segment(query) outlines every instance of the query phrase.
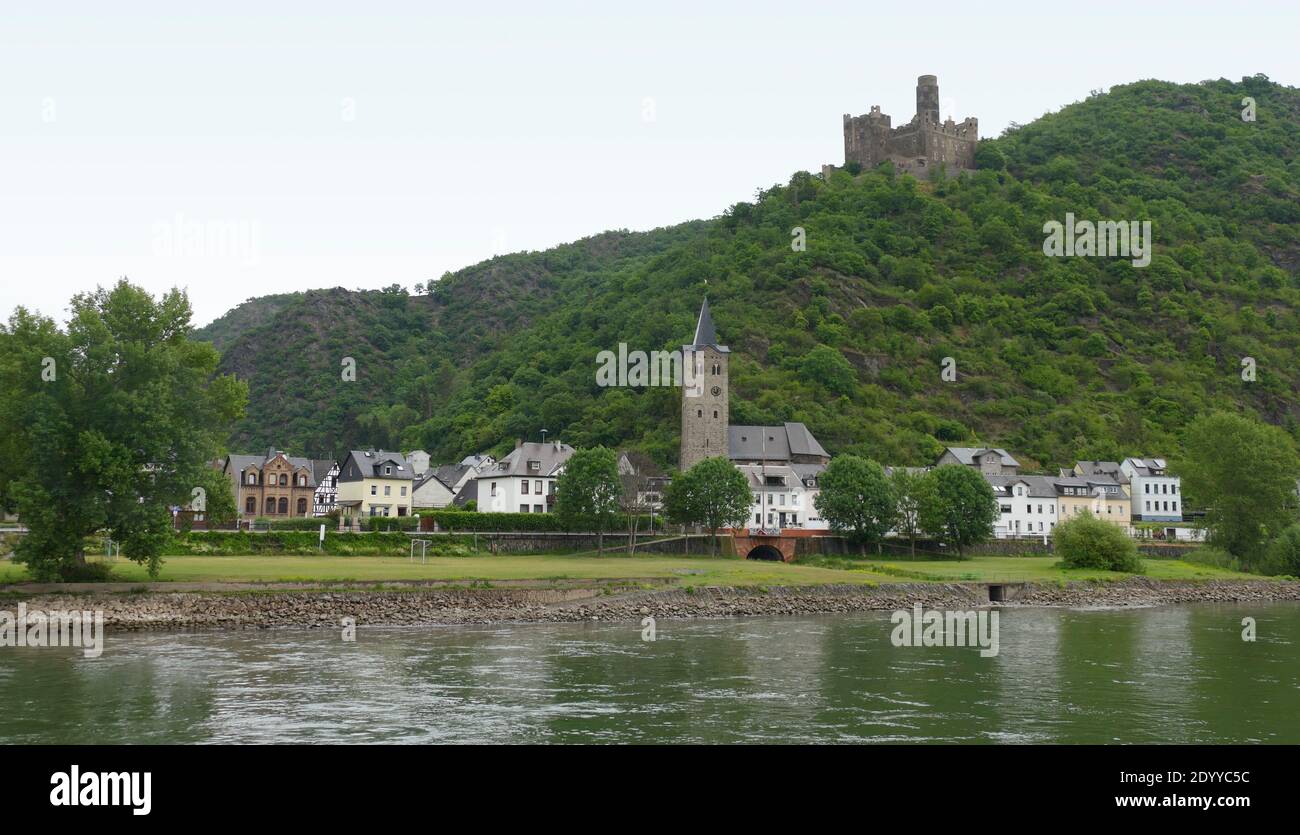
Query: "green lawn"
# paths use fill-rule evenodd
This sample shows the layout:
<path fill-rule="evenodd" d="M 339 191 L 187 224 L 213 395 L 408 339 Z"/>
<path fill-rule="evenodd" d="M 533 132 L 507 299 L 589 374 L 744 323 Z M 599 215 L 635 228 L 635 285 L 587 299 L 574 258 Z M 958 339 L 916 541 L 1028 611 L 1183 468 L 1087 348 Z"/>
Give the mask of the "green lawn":
<path fill-rule="evenodd" d="M 864 560 L 829 557 L 814 558 L 811 564 L 787 564 L 724 558 L 655 556 L 508 555 L 504 556 L 430 557 L 426 565 L 400 557 L 191 556 L 166 558 L 159 580 L 193 582 L 326 582 L 426 580 L 616 580 L 668 578 L 680 585 L 790 585 L 840 583 L 881 583 L 918 581 L 1057 581 L 1128 577 L 1100 570 L 1060 569 L 1056 557 L 981 557 L 963 561 Z M 1147 577 L 1184 580 L 1252 577 L 1244 574 L 1172 560 L 1143 560 Z M 144 568 L 122 558 L 113 563 L 115 573 L 124 583 L 149 581 Z M 0 562 L 0 583 L 27 580 L 25 568 L 5 561 Z"/>
<path fill-rule="evenodd" d="M 677 579 L 679 585 L 754 585 L 892 582 L 892 578 L 869 571 L 852 571 L 729 558 L 646 556 L 505 555 L 464 557 L 430 557 L 426 565 L 404 557 L 338 556 L 305 557 L 287 556 L 193 556 L 165 558 L 158 581 L 213 582 L 324 582 L 430 580 L 521 580 L 606 579 L 611 580 L 657 578 Z M 122 558 L 113 563 L 114 573 L 124 582 L 149 581 L 145 568 Z M 0 562 L 0 582 L 20 582 L 27 579 L 24 567 Z"/>

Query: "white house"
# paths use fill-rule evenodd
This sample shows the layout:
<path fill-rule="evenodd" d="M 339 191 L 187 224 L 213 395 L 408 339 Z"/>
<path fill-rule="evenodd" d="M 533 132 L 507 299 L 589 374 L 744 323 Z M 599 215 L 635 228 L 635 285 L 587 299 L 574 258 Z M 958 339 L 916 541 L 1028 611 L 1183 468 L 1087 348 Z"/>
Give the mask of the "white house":
<path fill-rule="evenodd" d="M 430 465 L 430 457 L 428 453 L 423 450 L 415 450 L 406 454 L 407 460 L 414 476 L 418 477 L 423 475 L 429 471 Z"/>
<path fill-rule="evenodd" d="M 994 535 L 1000 538 L 1020 536 L 1041 536 L 1050 534 L 1058 518 L 1057 491 L 1051 480 L 1043 476 L 997 475 L 986 474 L 985 478 L 990 483 L 999 507 L 999 516 L 994 526 Z"/>
<path fill-rule="evenodd" d="M 542 443 L 519 441 L 514 450 L 499 461 L 483 470 L 474 480 L 476 485 L 476 505 L 479 512 L 500 512 L 541 513 L 554 511 L 555 484 L 565 464 L 574 452 L 573 448 L 558 441 L 550 441 Z"/>
<path fill-rule="evenodd" d="M 1183 513 L 1180 478 L 1167 473 L 1165 458 L 1141 458 L 1129 457 L 1119 465 L 1129 480 L 1131 503 L 1131 517 L 1133 521 L 1182 521 Z"/>
<path fill-rule="evenodd" d="M 753 528 L 776 529 L 799 528 L 827 530 L 830 525 L 821 518 L 815 506 L 814 499 L 819 493 L 817 477 L 824 468 L 817 465 L 777 464 L 736 464 L 737 469 L 747 477 L 753 497 L 747 526 Z"/>

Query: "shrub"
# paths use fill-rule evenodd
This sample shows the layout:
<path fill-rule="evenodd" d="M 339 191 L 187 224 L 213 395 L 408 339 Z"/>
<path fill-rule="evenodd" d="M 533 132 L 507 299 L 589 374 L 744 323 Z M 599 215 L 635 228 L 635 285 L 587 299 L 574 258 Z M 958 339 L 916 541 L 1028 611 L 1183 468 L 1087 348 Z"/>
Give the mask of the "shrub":
<path fill-rule="evenodd" d="M 368 529 L 373 532 L 402 531 L 413 531 L 418 529 L 420 520 L 418 516 L 392 517 L 375 516 L 366 518 L 365 523 Z"/>
<path fill-rule="evenodd" d="M 1057 524 L 1052 534 L 1056 552 L 1061 556 L 1065 566 L 1073 568 L 1096 568 L 1133 573 L 1140 573 L 1141 565 L 1135 544 L 1119 527 L 1098 518 L 1088 512 L 1064 522 Z"/>
<path fill-rule="evenodd" d="M 1285 574 L 1300 577 L 1300 524 L 1294 524 L 1281 531 L 1268 547 L 1261 571 L 1266 574 Z"/>
<path fill-rule="evenodd" d="M 1189 553 L 1183 558 L 1186 562 L 1234 571 L 1240 571 L 1244 570 L 1239 560 L 1225 550 L 1211 546 L 1202 546 Z"/>
<path fill-rule="evenodd" d="M 252 521 L 256 528 L 260 530 L 285 531 L 318 531 L 321 524 L 325 524 L 328 530 L 336 529 L 337 525 L 337 519 L 332 520 L 327 517 L 309 517 L 275 518 L 258 517 Z"/>

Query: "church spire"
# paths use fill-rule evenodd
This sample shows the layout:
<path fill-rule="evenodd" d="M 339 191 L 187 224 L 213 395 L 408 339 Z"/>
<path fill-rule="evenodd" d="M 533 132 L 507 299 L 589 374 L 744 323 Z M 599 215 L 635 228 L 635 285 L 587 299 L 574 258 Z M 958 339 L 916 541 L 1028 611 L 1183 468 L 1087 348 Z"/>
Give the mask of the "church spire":
<path fill-rule="evenodd" d="M 698 348 L 708 346 L 712 346 L 725 352 L 727 349 L 723 346 L 719 345 L 715 327 L 710 312 L 706 296 L 702 305 L 692 346 Z"/>

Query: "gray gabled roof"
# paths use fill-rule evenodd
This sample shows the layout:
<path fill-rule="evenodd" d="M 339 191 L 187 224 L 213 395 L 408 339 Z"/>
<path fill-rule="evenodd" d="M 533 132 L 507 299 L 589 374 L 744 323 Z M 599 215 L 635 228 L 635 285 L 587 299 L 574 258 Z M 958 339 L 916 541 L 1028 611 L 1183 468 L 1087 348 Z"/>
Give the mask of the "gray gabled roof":
<path fill-rule="evenodd" d="M 960 463 L 969 466 L 974 465 L 974 458 L 979 454 L 991 451 L 997 453 L 1000 457 L 1001 463 L 1005 466 L 1019 466 L 1019 462 L 1010 455 L 1005 449 L 999 448 L 971 447 L 946 447 L 945 450 L 957 458 Z"/>
<path fill-rule="evenodd" d="M 435 477 L 442 483 L 454 492 L 455 486 L 461 479 L 472 467 L 467 464 L 462 463 L 460 464 L 449 464 L 440 466 L 431 470 L 428 475 Z"/>
<path fill-rule="evenodd" d="M 786 462 L 796 455 L 802 455 L 829 458 L 828 454 L 803 423 L 789 422 L 779 426 L 728 426 L 728 455 L 732 460 Z"/>
<path fill-rule="evenodd" d="M 403 479 L 413 479 L 414 474 L 410 465 L 405 456 L 397 452 L 389 452 L 382 450 L 351 450 L 349 454 L 349 459 L 354 460 L 360 470 L 363 477 Z M 383 472 L 383 467 L 390 464 L 395 468 L 392 474 L 385 476 Z M 347 460 L 343 462 L 346 467 Z"/>
<path fill-rule="evenodd" d="M 470 501 L 476 501 L 478 496 L 478 485 L 476 480 L 470 479 L 462 488 L 452 501 L 453 505 L 459 507 L 463 507 Z"/>
<path fill-rule="evenodd" d="M 572 447 L 561 442 L 525 442 L 503 457 L 494 465 L 480 472 L 475 478 L 488 478 L 508 476 L 552 476 L 558 471 L 575 451 Z M 528 461 L 539 461 L 538 470 L 529 469 Z"/>

